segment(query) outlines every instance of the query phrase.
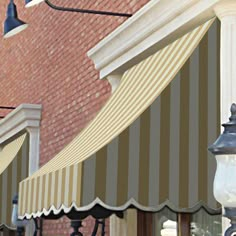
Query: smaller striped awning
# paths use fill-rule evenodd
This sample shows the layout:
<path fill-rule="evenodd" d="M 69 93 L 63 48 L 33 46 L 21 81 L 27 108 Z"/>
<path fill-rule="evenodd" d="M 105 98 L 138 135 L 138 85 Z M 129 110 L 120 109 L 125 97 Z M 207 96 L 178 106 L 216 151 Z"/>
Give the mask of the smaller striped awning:
<path fill-rule="evenodd" d="M 66 214 L 74 210 L 81 213 L 86 212 L 92 214 L 94 208 L 98 206 L 104 209 L 114 211 L 122 211 L 131 206 L 148 211 L 157 211 L 166 205 L 176 211 L 193 211 L 203 206 L 216 212 L 217 208 L 215 201 L 208 204 L 208 194 L 201 196 L 194 190 L 194 197 L 190 200 L 186 199 L 185 191 L 181 195 L 177 186 L 172 186 L 178 190 L 179 197 L 175 198 L 168 196 L 169 183 L 168 185 L 169 172 L 164 172 L 169 166 L 168 156 L 169 148 L 166 144 L 158 150 L 158 127 L 166 128 L 169 124 L 165 116 L 168 112 L 169 104 L 161 108 L 164 122 L 162 126 L 158 126 L 159 114 L 156 100 L 181 69 L 208 30 L 213 21 L 209 21 L 195 29 L 127 71 L 122 78 L 120 86 L 94 120 L 69 145 L 38 171 L 20 183 L 19 204 L 19 218 L 26 218 L 55 215 Z M 166 140 L 167 134 L 163 133 L 161 139 Z M 159 176 L 166 178 L 160 181 Z M 177 172 L 181 177 L 185 174 Z M 180 188 L 187 189 L 186 185 Z"/>
<path fill-rule="evenodd" d="M 0 226 L 6 225 L 9 228 L 14 228 L 11 223 L 12 205 L 12 200 L 14 196 L 18 193 L 18 186 L 20 181 L 28 176 L 28 152 L 29 154 L 28 147 L 28 141 L 27 134 L 25 133 L 17 137 L 8 141 L 0 146 Z"/>

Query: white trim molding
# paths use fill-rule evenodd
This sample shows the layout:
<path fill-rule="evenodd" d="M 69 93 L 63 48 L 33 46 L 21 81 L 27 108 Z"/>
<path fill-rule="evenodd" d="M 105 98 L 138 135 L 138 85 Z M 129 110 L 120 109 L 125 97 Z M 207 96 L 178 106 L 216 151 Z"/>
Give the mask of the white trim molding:
<path fill-rule="evenodd" d="M 17 134 L 23 130 L 27 130 L 29 134 L 29 171 L 29 176 L 39 168 L 39 156 L 40 134 L 40 126 L 41 114 L 42 106 L 33 104 L 22 104 L 11 112 L 4 118 L 0 122 L 0 144 Z"/>
<path fill-rule="evenodd" d="M 88 55 L 93 61 L 96 67 L 100 72 L 100 78 L 102 79 L 112 74 L 122 74 L 131 67 L 155 52 L 159 49 L 174 41 L 179 37 L 208 20 L 215 17 L 214 6 L 218 3 L 225 0 L 153 0 L 148 3 L 130 18 L 109 35 L 99 42 L 95 47 L 88 51 Z"/>
<path fill-rule="evenodd" d="M 40 105 L 25 104 L 21 104 L 21 105 L 11 112 L 4 118 L 0 121 L 0 144 L 12 137 L 21 131 L 25 129 L 32 128 L 39 128 L 40 126 L 41 114 L 42 106 Z"/>

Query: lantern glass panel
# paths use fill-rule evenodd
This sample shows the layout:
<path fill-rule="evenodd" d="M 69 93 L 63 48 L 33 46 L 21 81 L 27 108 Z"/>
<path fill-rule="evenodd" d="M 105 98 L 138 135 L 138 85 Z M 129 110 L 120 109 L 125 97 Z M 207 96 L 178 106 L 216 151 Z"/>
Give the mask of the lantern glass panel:
<path fill-rule="evenodd" d="M 217 164 L 217 168 L 214 181 L 214 195 L 217 201 L 221 203 L 224 207 L 236 207 L 236 154 L 232 155 L 218 155 L 216 156 Z"/>

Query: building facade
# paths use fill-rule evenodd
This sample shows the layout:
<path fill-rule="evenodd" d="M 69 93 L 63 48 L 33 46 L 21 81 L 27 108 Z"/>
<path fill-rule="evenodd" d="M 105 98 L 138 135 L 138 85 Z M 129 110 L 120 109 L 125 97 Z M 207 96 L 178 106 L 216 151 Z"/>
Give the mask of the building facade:
<path fill-rule="evenodd" d="M 80 3 L 63 2 L 64 6 L 123 12 L 135 14 L 129 19 L 109 16 L 87 15 L 53 11 L 43 3 L 33 8 L 24 9 L 23 4 L 19 4 L 18 12 L 30 25 L 26 30 L 12 38 L 2 41 L 2 81 L 1 102 L 6 106 L 20 106 L 7 116 L 4 112 L 3 124 L 23 109 L 37 109 L 18 105 L 25 103 L 40 104 L 37 120 L 41 120 L 40 125 L 25 125 L 24 129 L 29 133 L 29 177 L 20 183 L 19 216 L 24 219 L 41 217 L 43 235 L 68 235 L 71 231 L 70 227 L 71 221 L 66 216 L 74 220 L 83 219 L 88 215 L 98 218 L 106 218 L 106 235 L 164 235 L 166 230 L 175 226 L 173 235 L 221 235 L 222 231 L 221 206 L 213 198 L 213 181 L 216 165 L 215 160 L 207 153 L 207 147 L 218 137 L 220 124 L 226 115 L 225 108 L 234 96 L 229 91 L 231 78 L 220 61 L 220 48 L 222 59 L 230 58 L 223 35 L 226 31 L 229 20 L 225 20 L 221 26 L 217 16 L 222 22 L 236 5 L 233 1 L 175 1 L 170 2 L 164 1 L 123 1 L 114 3 L 102 2 L 91 3 L 87 1 Z M 85 220 L 81 231 L 86 235 L 91 235 L 95 221 L 90 217 Z M 10 139 L 2 132 L 5 137 L 2 142 L 2 150 L 10 143 Z M 33 160 L 42 167 L 38 172 Z M 33 118 L 26 113 L 25 120 Z M 15 136 L 15 140 L 19 135 L 15 129 Z M 28 235 L 32 235 L 28 226 Z"/>
<path fill-rule="evenodd" d="M 1 93 L 0 100 L 1 106 L 9 106 L 16 107 L 23 103 L 38 104 L 42 105 L 42 117 L 40 127 L 40 157 L 39 166 L 43 165 L 56 155 L 67 144 L 90 122 L 105 103 L 110 96 L 111 92 L 111 87 L 107 81 L 99 79 L 98 73 L 95 69 L 93 64 L 87 55 L 87 51 L 124 21 L 127 19 L 119 17 L 92 15 L 64 12 L 58 12 L 49 8 L 44 2 L 34 7 L 25 9 L 24 1 L 15 1 L 17 8 L 19 17 L 30 25 L 27 30 L 9 39 L 3 39 L 1 36 L 1 64 L 0 62 L 1 74 Z M 65 1 L 56 3 L 69 7 L 75 7 L 98 10 L 117 11 L 130 13 L 134 13 L 148 1 L 125 1 L 82 1 L 78 2 Z M 67 235 L 70 231 L 70 223 L 65 219 L 53 222 L 45 221 L 43 225 L 43 235 Z M 0 3 L 1 14 L 0 19 L 2 23 L 4 22 L 9 1 L 7 0 Z M 93 229 L 94 221 L 88 221 L 84 230 L 89 236 Z M 4 116 L 10 111 L 2 109 L 0 114 Z"/>

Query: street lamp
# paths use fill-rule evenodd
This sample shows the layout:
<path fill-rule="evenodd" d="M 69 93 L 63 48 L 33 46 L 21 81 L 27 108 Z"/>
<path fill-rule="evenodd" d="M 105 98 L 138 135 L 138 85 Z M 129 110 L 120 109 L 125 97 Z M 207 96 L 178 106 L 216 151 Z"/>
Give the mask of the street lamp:
<path fill-rule="evenodd" d="M 28 7 L 26 8 L 31 7 L 40 3 L 44 1 L 45 0 L 25 0 L 25 7 Z"/>
<path fill-rule="evenodd" d="M 7 38 L 12 36 L 22 31 L 27 28 L 28 25 L 24 22 L 19 19 L 18 20 L 16 6 L 13 1 L 14 0 L 10 0 L 8 7 L 7 13 L 7 17 L 4 24 L 4 38 Z M 58 11 L 73 12 L 91 14 L 106 15 L 113 16 L 126 17 L 130 17 L 133 15 L 132 14 L 116 12 L 91 10 L 89 9 L 73 8 L 63 7 L 55 5 L 48 0 L 25 0 L 25 5 L 26 7 L 30 7 L 40 3 L 44 2 L 51 8 Z"/>
<path fill-rule="evenodd" d="M 225 210 L 224 216 L 231 220 L 231 225 L 225 233 L 225 236 L 230 236 L 236 233 L 236 104 L 232 104 L 231 109 L 231 117 L 229 118 L 229 122 L 222 125 L 224 127 L 224 131 L 218 138 L 213 145 L 210 146 L 209 149 L 210 152 L 215 155 L 217 162 L 217 168 L 214 181 L 214 195 L 217 201 L 221 203 Z"/>
<path fill-rule="evenodd" d="M 4 23 L 4 38 L 7 38 L 12 36 L 22 31 L 27 28 L 28 25 L 24 22 L 19 19 L 18 16 L 16 6 L 13 1 L 14 0 L 10 0 L 7 11 L 7 15 L 6 19 Z"/>
<path fill-rule="evenodd" d="M 17 236 L 23 236 L 25 226 L 29 223 L 28 222 L 27 220 L 19 220 L 18 217 L 18 195 L 16 195 L 13 199 L 12 201 L 13 207 L 11 220 L 13 225 L 15 225 L 17 228 Z"/>
<path fill-rule="evenodd" d="M 48 0 L 25 0 L 25 6 L 28 7 L 34 6 L 42 2 L 44 2 L 51 8 L 58 11 L 71 12 L 84 13 L 89 14 L 106 15 L 112 16 L 127 17 L 131 17 L 132 15 L 133 14 L 125 13 L 115 12 L 105 11 L 86 9 L 77 8 L 73 8 L 58 6 L 54 4 Z"/>

